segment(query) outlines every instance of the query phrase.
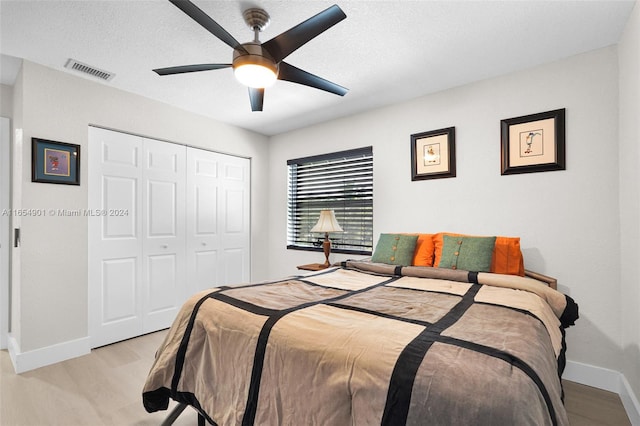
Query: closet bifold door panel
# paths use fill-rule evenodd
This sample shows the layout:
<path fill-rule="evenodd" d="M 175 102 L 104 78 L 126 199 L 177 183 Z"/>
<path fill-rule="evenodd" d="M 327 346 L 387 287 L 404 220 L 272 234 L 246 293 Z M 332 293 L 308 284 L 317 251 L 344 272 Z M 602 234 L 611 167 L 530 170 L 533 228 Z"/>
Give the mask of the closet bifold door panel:
<path fill-rule="evenodd" d="M 187 269 L 189 294 L 220 285 L 246 282 L 250 279 L 249 275 L 250 219 L 250 163 L 248 159 L 221 154 L 194 148 L 187 149 Z"/>
<path fill-rule="evenodd" d="M 250 282 L 250 163 L 248 159 L 221 155 L 221 181 L 218 187 L 221 193 L 220 211 L 224 220 L 220 224 L 220 232 L 221 238 L 220 247 L 222 258 L 218 265 L 221 276 L 219 285 Z"/>
<path fill-rule="evenodd" d="M 168 327 L 172 322 L 179 308 L 187 297 L 185 282 L 185 194 L 186 175 L 185 147 L 178 145 L 144 138 L 143 143 L 144 158 L 142 176 L 142 212 L 143 216 L 142 263 L 142 299 L 143 334 Z"/>
<path fill-rule="evenodd" d="M 113 131 L 89 127 L 89 331 L 93 348 L 169 327 L 183 302 L 197 291 L 219 285 L 248 281 L 250 268 L 249 258 L 250 236 L 249 227 L 250 173 L 250 160 Z"/>
<path fill-rule="evenodd" d="M 89 326 L 92 347 L 97 347 L 142 334 L 143 325 L 142 286 L 142 271 L 143 215 L 141 191 L 142 185 L 143 138 L 121 133 L 89 127 L 89 207 L 88 211 L 89 257 L 89 284 L 88 288 Z"/>

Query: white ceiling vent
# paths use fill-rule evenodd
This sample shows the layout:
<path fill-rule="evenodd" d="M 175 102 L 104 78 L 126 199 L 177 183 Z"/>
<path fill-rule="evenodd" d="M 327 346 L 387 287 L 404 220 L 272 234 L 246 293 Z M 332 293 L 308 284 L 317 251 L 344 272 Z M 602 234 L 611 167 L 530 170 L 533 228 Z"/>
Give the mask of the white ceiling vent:
<path fill-rule="evenodd" d="M 77 71 L 91 76 L 102 80 L 109 81 L 115 76 L 115 74 L 102 70 L 96 68 L 73 59 L 68 59 L 65 65 L 65 68 Z"/>

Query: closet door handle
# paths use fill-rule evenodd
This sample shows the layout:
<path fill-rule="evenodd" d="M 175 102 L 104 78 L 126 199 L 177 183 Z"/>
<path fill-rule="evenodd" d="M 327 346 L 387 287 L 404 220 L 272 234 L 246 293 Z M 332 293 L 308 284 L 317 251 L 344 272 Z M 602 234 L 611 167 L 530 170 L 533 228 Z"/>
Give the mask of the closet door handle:
<path fill-rule="evenodd" d="M 20 243 L 20 228 L 15 228 L 14 231 L 14 246 L 15 248 L 19 247 Z"/>

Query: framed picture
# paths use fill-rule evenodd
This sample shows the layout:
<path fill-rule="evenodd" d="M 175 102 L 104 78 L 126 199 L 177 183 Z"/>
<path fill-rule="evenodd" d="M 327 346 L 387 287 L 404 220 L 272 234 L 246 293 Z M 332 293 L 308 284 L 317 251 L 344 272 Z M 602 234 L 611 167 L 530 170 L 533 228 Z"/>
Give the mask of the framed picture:
<path fill-rule="evenodd" d="M 411 135 L 411 159 L 412 181 L 421 180 L 454 177 L 456 176 L 455 157 L 455 127 L 440 129 Z"/>
<path fill-rule="evenodd" d="M 565 108 L 551 111 L 502 120 L 501 125 L 501 175 L 560 170 L 565 170 Z"/>
<path fill-rule="evenodd" d="M 79 185 L 80 157 L 80 146 L 66 143 L 36 138 L 32 138 L 32 182 L 55 183 L 60 184 Z"/>

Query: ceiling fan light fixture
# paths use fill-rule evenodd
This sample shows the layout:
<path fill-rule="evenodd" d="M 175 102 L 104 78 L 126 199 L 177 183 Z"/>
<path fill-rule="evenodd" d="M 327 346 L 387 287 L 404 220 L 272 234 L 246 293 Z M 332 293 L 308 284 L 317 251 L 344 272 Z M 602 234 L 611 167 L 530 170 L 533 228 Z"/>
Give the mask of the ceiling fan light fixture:
<path fill-rule="evenodd" d="M 272 86 L 276 81 L 278 74 L 278 67 L 261 45 L 255 42 L 250 43 L 245 43 L 243 46 L 247 53 L 240 52 L 237 48 L 234 52 L 233 65 L 235 77 L 242 84 L 254 88 L 263 88 Z"/>
<path fill-rule="evenodd" d="M 250 63 L 234 66 L 234 74 L 236 78 L 241 84 L 254 88 L 263 88 L 272 86 L 275 82 L 277 78 L 276 70 L 273 69 L 260 64 Z"/>

